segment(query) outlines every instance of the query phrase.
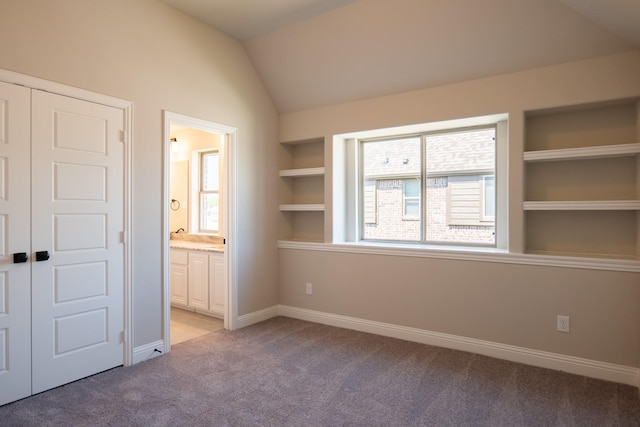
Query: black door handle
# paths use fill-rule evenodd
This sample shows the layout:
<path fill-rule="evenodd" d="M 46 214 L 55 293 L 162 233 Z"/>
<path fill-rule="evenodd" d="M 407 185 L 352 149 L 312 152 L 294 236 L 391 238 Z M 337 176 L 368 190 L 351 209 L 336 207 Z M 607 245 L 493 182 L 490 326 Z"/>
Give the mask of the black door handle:
<path fill-rule="evenodd" d="M 49 252 L 47 251 L 40 251 L 36 252 L 36 261 L 45 261 L 49 259 L 50 257 Z"/>
<path fill-rule="evenodd" d="M 13 256 L 13 262 L 16 263 L 23 263 L 27 262 L 28 258 L 28 256 L 26 252 L 22 252 L 18 253 L 14 253 Z"/>

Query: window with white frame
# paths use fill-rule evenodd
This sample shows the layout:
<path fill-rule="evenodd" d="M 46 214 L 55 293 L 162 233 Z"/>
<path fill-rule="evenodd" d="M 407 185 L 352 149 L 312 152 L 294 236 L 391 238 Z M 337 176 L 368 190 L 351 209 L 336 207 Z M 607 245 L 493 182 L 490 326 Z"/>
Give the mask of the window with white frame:
<path fill-rule="evenodd" d="M 219 155 L 218 151 L 204 151 L 199 154 L 200 159 L 199 194 L 199 203 L 198 207 L 199 217 L 199 232 L 204 233 L 218 233 L 219 229 L 219 206 L 220 202 Z"/>
<path fill-rule="evenodd" d="M 420 180 L 417 178 L 404 179 L 403 198 L 403 217 L 405 220 L 410 219 L 419 219 L 420 213 Z"/>
<path fill-rule="evenodd" d="M 370 240 L 495 246 L 496 181 L 496 125 L 478 127 L 451 129 L 414 134 L 359 140 L 361 212 L 360 219 L 360 236 L 362 240 Z"/>

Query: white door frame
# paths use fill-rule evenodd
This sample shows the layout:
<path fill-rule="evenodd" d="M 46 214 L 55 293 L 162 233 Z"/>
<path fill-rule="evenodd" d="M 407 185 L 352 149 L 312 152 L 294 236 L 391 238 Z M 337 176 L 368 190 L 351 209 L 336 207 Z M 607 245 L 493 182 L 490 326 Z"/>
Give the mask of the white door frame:
<path fill-rule="evenodd" d="M 96 103 L 121 109 L 124 115 L 124 133 L 123 137 L 124 149 L 124 163 L 123 167 L 124 179 L 124 237 L 124 260 L 123 269 L 124 303 L 123 311 L 124 315 L 124 349 L 123 362 L 125 367 L 133 364 L 133 318 L 132 261 L 133 234 L 132 229 L 132 156 L 133 134 L 133 102 L 77 88 L 6 70 L 0 68 L 0 81 L 8 83 L 21 85 L 32 89 L 41 90 L 60 95 Z"/>
<path fill-rule="evenodd" d="M 237 236 L 237 225 L 234 214 L 237 210 L 237 199 L 235 191 L 237 183 L 237 128 L 164 110 L 163 162 L 163 225 L 162 229 L 163 279 L 163 303 L 164 307 L 163 326 L 164 353 L 168 353 L 170 349 L 170 282 L 169 239 L 170 235 L 169 222 L 170 197 L 169 190 L 171 144 L 170 143 L 170 128 L 171 124 L 222 135 L 224 139 L 224 147 L 223 170 L 224 177 L 222 202 L 223 206 L 223 216 L 222 233 L 226 240 L 224 255 L 224 268 L 226 281 L 225 290 L 224 329 L 232 330 L 237 328 L 237 281 L 235 236 Z"/>

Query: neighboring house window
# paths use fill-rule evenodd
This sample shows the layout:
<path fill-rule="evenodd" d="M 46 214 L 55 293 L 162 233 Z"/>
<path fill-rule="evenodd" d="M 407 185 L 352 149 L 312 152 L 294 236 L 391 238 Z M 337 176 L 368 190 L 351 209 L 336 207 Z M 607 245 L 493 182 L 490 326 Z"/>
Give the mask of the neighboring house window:
<path fill-rule="evenodd" d="M 199 201 L 199 232 L 208 233 L 217 233 L 219 230 L 219 204 L 220 198 L 219 189 L 219 153 L 216 151 L 205 151 L 200 154 L 200 170 Z"/>
<path fill-rule="evenodd" d="M 363 200 L 363 214 L 361 218 L 361 239 L 368 240 L 407 241 L 429 243 L 475 244 L 491 246 L 495 244 L 495 193 L 496 125 L 477 128 L 455 129 L 443 131 L 368 140 L 360 140 L 361 178 L 361 189 Z M 374 182 L 375 200 L 371 195 L 371 182 Z"/>
<path fill-rule="evenodd" d="M 404 219 L 419 219 L 420 215 L 420 179 L 404 179 L 403 196 L 403 215 Z"/>

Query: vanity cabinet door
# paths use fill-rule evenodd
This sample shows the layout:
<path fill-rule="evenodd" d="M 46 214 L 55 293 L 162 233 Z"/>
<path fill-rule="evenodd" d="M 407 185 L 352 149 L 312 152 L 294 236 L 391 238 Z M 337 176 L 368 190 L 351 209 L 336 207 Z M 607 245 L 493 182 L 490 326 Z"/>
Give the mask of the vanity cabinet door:
<path fill-rule="evenodd" d="M 188 304 L 188 254 L 186 251 L 170 250 L 170 257 L 171 261 L 170 268 L 170 285 L 171 303 L 176 305 L 187 306 Z"/>
<path fill-rule="evenodd" d="M 224 315 L 225 300 L 225 287 L 224 254 L 209 254 L 210 288 L 210 311 L 215 314 L 222 316 Z"/>
<path fill-rule="evenodd" d="M 171 267 L 171 276 L 170 280 L 171 288 L 171 303 L 186 306 L 188 305 L 188 268 L 187 266 L 172 264 Z"/>
<path fill-rule="evenodd" d="M 189 286 L 189 305 L 191 308 L 209 311 L 209 259 L 207 253 L 189 252 L 189 278 L 188 282 Z"/>

